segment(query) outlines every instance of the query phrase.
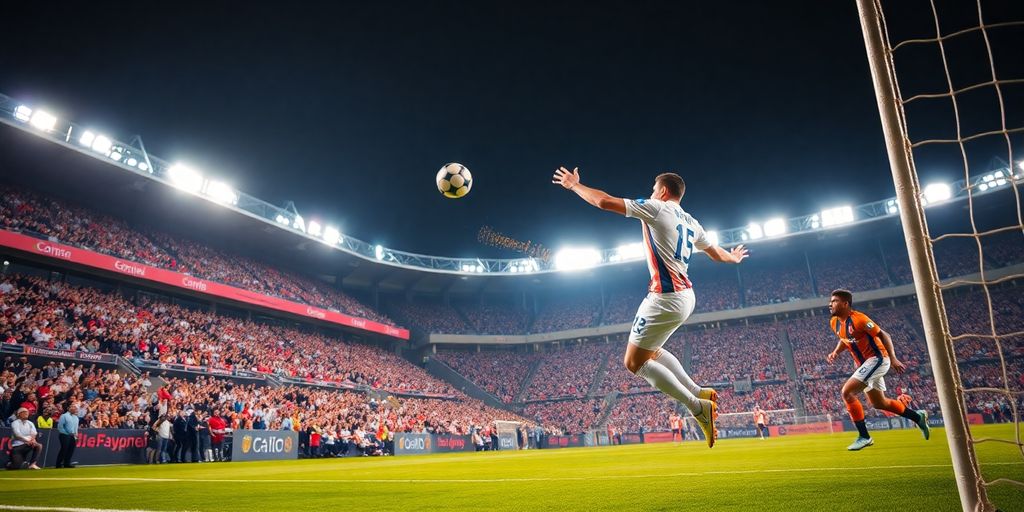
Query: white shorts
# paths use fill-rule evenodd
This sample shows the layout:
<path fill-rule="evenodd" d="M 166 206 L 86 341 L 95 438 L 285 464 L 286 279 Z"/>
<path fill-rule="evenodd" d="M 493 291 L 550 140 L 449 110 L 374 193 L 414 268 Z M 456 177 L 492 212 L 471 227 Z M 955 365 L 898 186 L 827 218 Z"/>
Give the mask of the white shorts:
<path fill-rule="evenodd" d="M 688 318 L 695 308 L 695 296 L 692 288 L 681 291 L 661 294 L 651 293 L 644 299 L 639 307 L 628 338 L 629 343 L 633 344 L 643 349 L 654 351 L 662 347 L 668 339 Z"/>
<path fill-rule="evenodd" d="M 880 391 L 886 391 L 886 387 L 884 377 L 890 368 L 890 360 L 888 357 L 880 359 L 876 356 L 869 358 L 860 366 L 855 371 L 851 377 L 866 384 L 865 391 L 876 389 Z"/>

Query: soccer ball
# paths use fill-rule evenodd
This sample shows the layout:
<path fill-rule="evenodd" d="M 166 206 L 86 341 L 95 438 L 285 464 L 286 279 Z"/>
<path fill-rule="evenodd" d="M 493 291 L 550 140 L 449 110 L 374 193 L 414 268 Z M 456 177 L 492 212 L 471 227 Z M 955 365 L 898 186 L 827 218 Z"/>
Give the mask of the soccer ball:
<path fill-rule="evenodd" d="M 449 163 L 442 167 L 438 172 L 436 176 L 436 181 L 438 189 L 445 197 L 454 199 L 463 197 L 468 194 L 472 186 L 472 176 L 469 169 L 458 163 Z"/>

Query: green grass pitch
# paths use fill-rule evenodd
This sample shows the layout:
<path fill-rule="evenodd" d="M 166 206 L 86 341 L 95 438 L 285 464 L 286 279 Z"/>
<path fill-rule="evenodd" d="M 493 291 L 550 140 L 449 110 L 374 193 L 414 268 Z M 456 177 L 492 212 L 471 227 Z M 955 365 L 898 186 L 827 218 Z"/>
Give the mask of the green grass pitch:
<path fill-rule="evenodd" d="M 944 432 L 935 430 L 931 441 L 924 442 L 917 430 L 875 432 L 875 445 L 860 452 L 847 452 L 844 447 L 854 438 L 850 433 L 785 437 L 766 440 L 723 440 L 711 451 L 699 442 L 570 449 L 375 458 L 301 460 L 290 462 L 267 462 L 100 467 L 0 473 L 0 510 L 21 506 L 184 511 L 413 510 L 584 510 L 588 511 L 665 510 L 725 511 L 949 511 L 960 510 Z M 1013 445 L 987 443 L 977 446 L 985 477 L 1024 479 L 1024 459 Z M 990 488 L 991 499 L 1004 511 L 1024 510 L 1024 491 L 1009 485 Z M 1013 425 L 975 426 L 974 435 L 1013 438 Z"/>

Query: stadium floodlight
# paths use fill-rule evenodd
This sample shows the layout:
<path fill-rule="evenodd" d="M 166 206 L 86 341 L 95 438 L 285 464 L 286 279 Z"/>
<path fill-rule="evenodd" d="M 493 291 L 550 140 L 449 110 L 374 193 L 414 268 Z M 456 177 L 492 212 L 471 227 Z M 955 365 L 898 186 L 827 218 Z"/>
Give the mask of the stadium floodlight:
<path fill-rule="evenodd" d="M 45 111 L 37 110 L 32 115 L 29 121 L 29 124 L 38 129 L 44 131 L 49 131 L 53 130 L 57 122 L 57 118 Z"/>
<path fill-rule="evenodd" d="M 891 199 L 886 201 L 886 210 L 888 214 L 897 214 L 899 211 L 899 207 L 895 199 Z"/>
<path fill-rule="evenodd" d="M 31 119 L 33 110 L 29 107 L 25 105 L 20 105 L 15 108 L 13 115 L 16 120 L 23 122 L 27 122 Z"/>
<path fill-rule="evenodd" d="M 341 234 L 339 229 L 335 227 L 331 226 L 326 226 L 324 229 L 323 239 L 327 244 L 334 245 L 338 244 L 341 240 Z"/>
<path fill-rule="evenodd" d="M 194 170 L 182 164 L 174 164 L 168 170 L 168 176 L 173 185 L 183 190 L 194 193 L 198 193 L 202 188 L 204 180 L 200 174 Z"/>
<path fill-rule="evenodd" d="M 633 243 L 621 245 L 614 250 L 609 259 L 610 262 L 630 261 L 644 258 L 644 244 L 639 242 L 637 243 Z"/>
<path fill-rule="evenodd" d="M 121 148 L 119 148 L 110 152 L 108 156 L 113 160 L 115 161 L 119 161 L 123 158 L 123 154 L 120 149 Z"/>
<path fill-rule="evenodd" d="M 924 188 L 923 195 L 924 204 L 926 205 L 938 203 L 950 199 L 952 196 L 952 191 L 950 185 L 943 183 L 933 183 L 928 185 Z"/>
<path fill-rule="evenodd" d="M 135 157 L 130 157 L 124 162 L 128 165 L 134 167 L 138 165 L 138 161 Z"/>
<path fill-rule="evenodd" d="M 555 256 L 555 268 L 559 270 L 577 270 L 589 268 L 598 264 L 601 260 L 601 256 L 598 250 L 591 248 L 565 248 L 557 252 Z"/>
<path fill-rule="evenodd" d="M 79 140 L 80 144 L 87 147 L 91 147 L 96 137 L 96 134 L 86 129 L 82 134 Z"/>
<path fill-rule="evenodd" d="M 823 210 L 821 213 L 821 222 L 823 227 L 827 228 L 850 223 L 855 220 L 854 212 L 852 206 L 842 206 Z"/>
<path fill-rule="evenodd" d="M 779 218 L 773 218 L 764 223 L 764 235 L 768 237 L 778 236 L 787 233 L 787 227 L 785 219 Z"/>
<path fill-rule="evenodd" d="M 810 225 L 812 229 L 817 229 L 821 227 L 821 217 L 819 214 L 815 214 L 810 217 Z"/>
<path fill-rule="evenodd" d="M 293 228 L 302 232 L 306 232 L 306 228 L 304 220 L 300 215 L 296 215 L 293 224 Z"/>
<path fill-rule="evenodd" d="M 709 243 L 715 246 L 718 246 L 720 241 L 718 232 L 713 230 L 709 230 L 711 231 L 706 231 L 706 237 Z"/>
<path fill-rule="evenodd" d="M 211 181 L 207 183 L 206 191 L 206 195 L 214 201 L 221 204 L 236 205 L 239 198 L 238 194 L 232 187 L 225 183 L 220 181 Z"/>
<path fill-rule="evenodd" d="M 138 167 L 141 171 L 150 172 L 152 172 L 149 166 L 146 162 L 139 162 Z"/>
<path fill-rule="evenodd" d="M 747 227 L 743 234 L 744 240 L 750 239 L 751 240 L 756 240 L 760 239 L 764 237 L 764 232 L 761 225 L 755 222 L 751 222 Z"/>
<path fill-rule="evenodd" d="M 375 256 L 377 260 L 382 260 L 384 256 L 384 247 L 379 244 L 375 246 Z"/>
<path fill-rule="evenodd" d="M 291 223 L 290 222 L 288 218 L 281 214 L 278 214 L 275 219 L 277 223 L 287 226 Z"/>
<path fill-rule="evenodd" d="M 316 220 L 311 220 L 307 226 L 307 234 L 314 236 L 320 236 L 322 232 L 322 228 L 319 222 L 315 221 Z"/>
<path fill-rule="evenodd" d="M 90 145 L 91 149 L 97 152 L 105 155 L 109 153 L 113 145 L 112 139 L 100 134 L 94 136 Z"/>

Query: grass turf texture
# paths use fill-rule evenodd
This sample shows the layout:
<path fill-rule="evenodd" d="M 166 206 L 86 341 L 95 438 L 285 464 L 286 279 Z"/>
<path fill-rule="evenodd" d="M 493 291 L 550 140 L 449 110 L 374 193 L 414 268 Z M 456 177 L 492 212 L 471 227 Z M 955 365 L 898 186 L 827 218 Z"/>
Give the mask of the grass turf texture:
<path fill-rule="evenodd" d="M 59 470 L 0 472 L 0 505 L 15 505 L 120 509 L 229 511 L 238 510 L 598 510 L 805 511 L 960 510 L 944 431 L 935 429 L 931 441 L 924 442 L 917 430 L 874 432 L 875 445 L 857 453 L 844 450 L 854 437 L 850 433 L 785 437 L 762 441 L 754 439 L 721 440 L 711 451 L 700 442 L 490 453 L 473 453 L 377 458 L 329 459 L 269 462 L 97 467 Z M 1024 461 L 1013 445 L 987 443 L 977 446 L 983 472 L 988 479 L 1007 477 L 1024 480 Z M 1024 510 L 1024 491 L 1008 486 L 990 488 L 990 496 L 1003 511 Z M 976 426 L 973 435 L 1012 438 L 1013 425 Z"/>

